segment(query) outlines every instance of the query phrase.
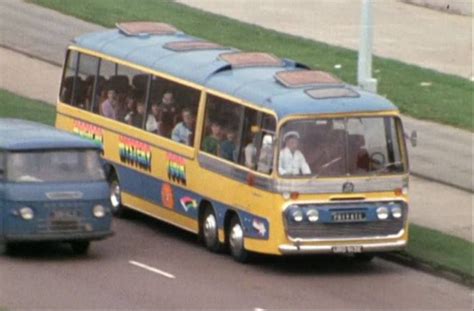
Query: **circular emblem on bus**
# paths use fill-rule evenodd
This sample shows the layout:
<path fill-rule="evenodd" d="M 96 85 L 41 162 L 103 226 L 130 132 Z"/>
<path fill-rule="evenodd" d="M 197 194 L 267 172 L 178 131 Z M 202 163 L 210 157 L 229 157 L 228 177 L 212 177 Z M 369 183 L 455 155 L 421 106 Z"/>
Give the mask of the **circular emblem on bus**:
<path fill-rule="evenodd" d="M 164 183 L 161 190 L 162 202 L 163 206 L 169 209 L 173 209 L 174 207 L 174 196 L 172 188 L 170 184 L 166 183 Z"/>
<path fill-rule="evenodd" d="M 342 191 L 345 193 L 352 193 L 354 190 L 354 184 L 350 182 L 345 182 L 342 187 Z"/>

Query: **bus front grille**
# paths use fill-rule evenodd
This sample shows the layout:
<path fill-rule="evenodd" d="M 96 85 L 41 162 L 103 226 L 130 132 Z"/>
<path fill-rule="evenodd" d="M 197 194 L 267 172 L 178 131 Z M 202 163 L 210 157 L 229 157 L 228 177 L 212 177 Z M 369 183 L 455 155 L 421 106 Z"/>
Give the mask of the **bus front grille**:
<path fill-rule="evenodd" d="M 312 224 L 300 224 L 288 225 L 287 230 L 288 236 L 292 239 L 322 239 L 361 238 L 380 237 L 398 234 L 403 228 L 403 219 L 398 220 L 365 222 L 351 223 L 334 223 Z"/>

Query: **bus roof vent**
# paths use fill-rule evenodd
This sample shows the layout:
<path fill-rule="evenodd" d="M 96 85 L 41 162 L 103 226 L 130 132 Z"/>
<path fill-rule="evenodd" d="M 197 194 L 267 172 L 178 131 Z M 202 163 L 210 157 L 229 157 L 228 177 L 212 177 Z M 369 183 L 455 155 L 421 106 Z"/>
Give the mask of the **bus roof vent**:
<path fill-rule="evenodd" d="M 312 85 L 320 84 L 329 85 L 333 85 L 342 86 L 343 82 L 331 74 L 327 72 L 315 70 L 299 70 L 297 71 L 283 71 L 276 73 L 275 77 L 277 81 L 287 87 L 293 88 L 297 88 Z"/>
<path fill-rule="evenodd" d="M 229 63 L 233 68 L 254 67 L 258 67 L 262 66 L 267 67 L 280 67 L 284 66 L 284 61 L 271 54 L 258 52 L 236 52 L 234 53 L 224 53 L 219 55 L 220 59 Z"/>
<path fill-rule="evenodd" d="M 355 90 L 345 87 L 336 87 L 324 88 L 318 87 L 320 88 L 315 88 L 307 90 L 306 91 L 307 94 L 311 97 L 315 99 L 320 99 L 341 98 L 353 98 L 361 96 Z"/>
<path fill-rule="evenodd" d="M 173 26 L 165 23 L 149 22 L 137 21 L 135 22 L 129 22 L 117 23 L 116 26 L 120 31 L 126 35 L 131 36 L 136 36 L 157 35 L 170 35 L 175 34 L 179 31 Z"/>
<path fill-rule="evenodd" d="M 182 52 L 202 50 L 204 50 L 229 49 L 216 43 L 205 41 L 199 40 L 195 40 L 193 41 L 181 41 L 169 42 L 164 45 L 164 48 L 178 52 Z"/>

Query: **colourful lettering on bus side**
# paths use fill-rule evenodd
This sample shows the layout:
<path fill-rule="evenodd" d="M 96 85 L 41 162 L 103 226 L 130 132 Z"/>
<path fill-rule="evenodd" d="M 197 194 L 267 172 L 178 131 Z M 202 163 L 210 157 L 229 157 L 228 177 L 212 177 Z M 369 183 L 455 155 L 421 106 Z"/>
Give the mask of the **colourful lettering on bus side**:
<path fill-rule="evenodd" d="M 73 132 L 81 137 L 89 140 L 96 143 L 97 145 L 102 146 L 103 146 L 104 140 L 103 129 L 94 125 L 82 121 L 76 120 L 74 120 L 73 125 Z"/>
<path fill-rule="evenodd" d="M 152 157 L 151 146 L 140 141 L 125 136 L 119 135 L 119 154 L 121 162 L 138 168 L 147 171 L 151 171 L 151 159 Z"/>
<path fill-rule="evenodd" d="M 167 153 L 168 164 L 167 166 L 168 176 L 169 180 L 176 182 L 185 186 L 187 182 L 186 177 L 186 172 L 185 159 L 182 157 L 172 153 Z"/>

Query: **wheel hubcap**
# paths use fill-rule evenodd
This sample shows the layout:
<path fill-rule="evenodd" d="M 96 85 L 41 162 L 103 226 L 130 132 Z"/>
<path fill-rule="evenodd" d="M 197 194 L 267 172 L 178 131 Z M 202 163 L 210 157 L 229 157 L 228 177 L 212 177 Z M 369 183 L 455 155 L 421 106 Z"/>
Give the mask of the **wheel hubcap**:
<path fill-rule="evenodd" d="M 243 232 L 242 228 L 239 224 L 235 224 L 232 228 L 230 233 L 229 242 L 232 253 L 237 254 L 238 254 L 242 251 L 243 247 Z"/>
<path fill-rule="evenodd" d="M 121 204 L 121 192 L 119 184 L 117 182 L 113 182 L 111 186 L 111 190 L 110 199 L 112 205 L 114 209 L 118 209 L 118 208 Z"/>
<path fill-rule="evenodd" d="M 216 220 L 213 214 L 211 214 L 206 217 L 204 225 L 204 235 L 206 242 L 207 245 L 211 245 L 214 244 L 217 239 L 216 229 L 217 227 Z"/>

